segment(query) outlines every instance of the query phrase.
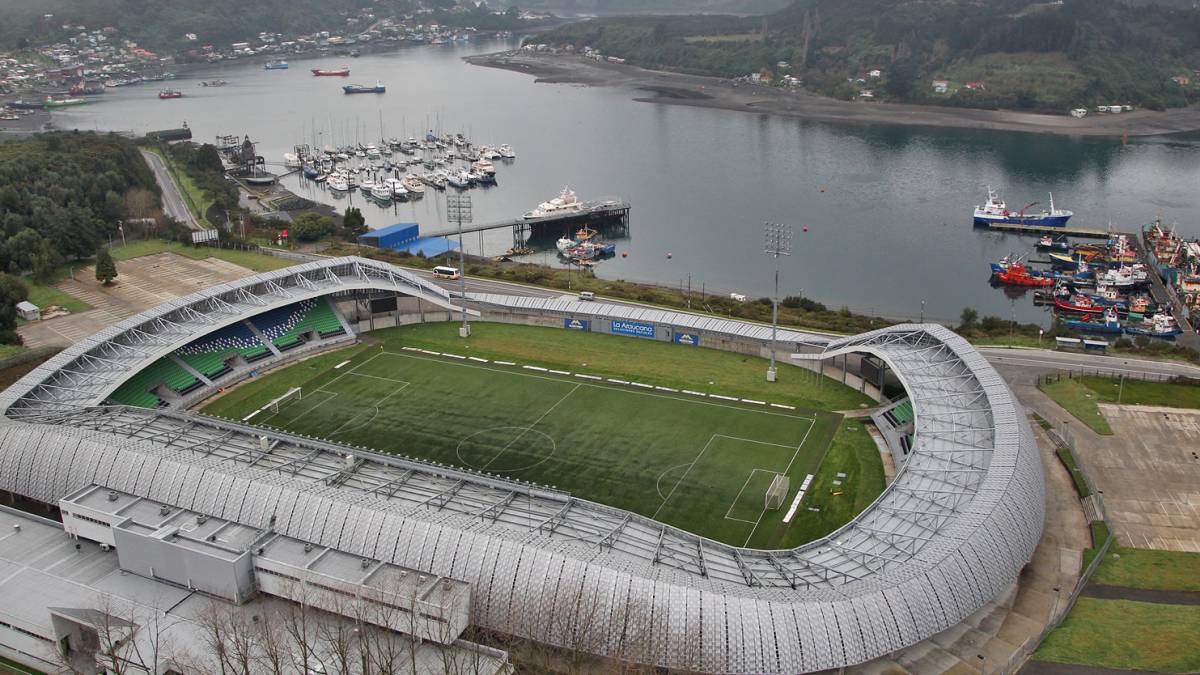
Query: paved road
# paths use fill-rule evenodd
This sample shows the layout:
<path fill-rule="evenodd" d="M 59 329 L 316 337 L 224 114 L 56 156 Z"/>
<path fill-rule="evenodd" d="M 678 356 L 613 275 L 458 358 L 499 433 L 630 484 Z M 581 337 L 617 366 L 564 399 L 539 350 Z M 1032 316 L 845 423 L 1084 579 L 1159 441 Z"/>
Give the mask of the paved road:
<path fill-rule="evenodd" d="M 142 154 L 155 175 L 156 181 L 160 187 L 162 194 L 162 200 L 166 214 L 183 223 L 193 230 L 202 229 L 188 208 L 180 192 L 162 159 L 157 155 L 151 152 L 143 150 Z"/>

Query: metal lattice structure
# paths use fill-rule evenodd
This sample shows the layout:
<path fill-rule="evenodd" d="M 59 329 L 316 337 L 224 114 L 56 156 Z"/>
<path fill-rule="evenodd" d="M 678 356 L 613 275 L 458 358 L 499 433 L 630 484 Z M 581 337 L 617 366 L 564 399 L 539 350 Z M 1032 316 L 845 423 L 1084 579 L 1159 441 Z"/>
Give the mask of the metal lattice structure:
<path fill-rule="evenodd" d="M 604 656 L 681 669 L 712 672 L 800 672 L 860 663 L 920 641 L 963 620 L 1013 583 L 1040 539 L 1044 506 L 1041 461 L 1030 429 L 1006 384 L 968 343 L 941 326 L 903 325 L 830 342 L 822 352 L 804 358 L 830 358 L 850 352 L 874 354 L 892 367 L 913 400 L 915 431 L 911 454 L 883 494 L 853 521 L 825 538 L 788 550 L 754 550 L 721 544 L 628 512 L 517 482 L 197 415 L 30 398 L 83 355 L 60 357 L 0 395 L 0 487 L 46 503 L 93 483 L 351 553 L 470 582 L 475 623 L 502 632 Z M 345 258 L 334 265 L 360 266 L 365 262 Z M 380 285 L 399 278 L 371 276 Z M 83 351 L 100 347 L 94 337 Z"/>

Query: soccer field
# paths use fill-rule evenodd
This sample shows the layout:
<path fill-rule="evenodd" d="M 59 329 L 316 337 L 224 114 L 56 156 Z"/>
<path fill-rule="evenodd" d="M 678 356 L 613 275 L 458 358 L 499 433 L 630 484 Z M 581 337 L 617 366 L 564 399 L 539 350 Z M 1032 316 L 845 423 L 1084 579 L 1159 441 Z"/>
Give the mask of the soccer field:
<path fill-rule="evenodd" d="M 802 413 L 641 389 L 500 365 L 427 356 L 417 353 L 368 349 L 340 369 L 330 370 L 303 391 L 303 398 L 283 404 L 276 414 L 266 410 L 251 421 L 296 432 L 558 487 L 577 496 L 626 509 L 729 543 L 746 545 L 763 522 L 782 519 L 783 511 L 764 510 L 765 491 L 778 474 L 791 476 L 790 499 L 806 475 L 815 472 L 828 441 L 813 437 L 814 417 Z"/>

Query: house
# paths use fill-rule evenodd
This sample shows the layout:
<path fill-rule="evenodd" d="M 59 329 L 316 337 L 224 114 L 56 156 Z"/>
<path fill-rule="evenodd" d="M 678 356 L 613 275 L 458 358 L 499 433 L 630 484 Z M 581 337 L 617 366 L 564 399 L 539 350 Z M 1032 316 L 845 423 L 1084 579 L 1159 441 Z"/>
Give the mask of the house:
<path fill-rule="evenodd" d="M 868 76 L 872 79 L 878 79 L 882 77 L 882 72 L 878 69 L 874 69 L 869 71 Z"/>
<path fill-rule="evenodd" d="M 764 67 L 760 70 L 759 75 L 758 81 L 764 83 L 768 83 L 772 81 L 773 77 L 773 73 L 769 69 Z"/>
<path fill-rule="evenodd" d="M 1071 116 L 1077 118 L 1084 118 L 1088 112 L 1086 108 L 1077 108 L 1070 111 Z"/>
<path fill-rule="evenodd" d="M 1186 75 L 1177 75 L 1170 78 L 1176 84 L 1180 86 L 1187 86 L 1191 84 L 1190 78 Z"/>
<path fill-rule="evenodd" d="M 859 92 L 858 96 L 859 100 L 870 101 L 874 100 L 874 95 L 872 90 L 864 89 Z"/>
<path fill-rule="evenodd" d="M 40 308 L 27 300 L 20 302 L 15 306 L 19 317 L 26 321 L 36 321 L 40 320 Z"/>
<path fill-rule="evenodd" d="M 949 86 L 949 81 L 942 79 L 933 80 L 932 85 L 934 92 L 941 94 L 947 93 Z"/>

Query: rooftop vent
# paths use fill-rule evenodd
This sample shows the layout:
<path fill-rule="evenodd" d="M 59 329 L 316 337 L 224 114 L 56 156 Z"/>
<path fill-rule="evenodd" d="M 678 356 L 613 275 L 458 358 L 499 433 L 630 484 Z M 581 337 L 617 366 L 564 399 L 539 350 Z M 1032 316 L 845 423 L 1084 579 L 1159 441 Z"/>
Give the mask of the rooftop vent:
<path fill-rule="evenodd" d="M 304 552 L 308 553 L 312 551 L 312 547 L 313 548 L 311 543 L 305 543 L 304 546 Z"/>
<path fill-rule="evenodd" d="M 114 490 L 109 490 L 107 494 L 107 500 L 111 502 L 117 501 L 118 497 L 118 493 Z"/>
<path fill-rule="evenodd" d="M 170 507 L 166 505 L 160 505 L 159 511 L 160 515 L 165 516 L 170 513 Z"/>
<path fill-rule="evenodd" d="M 371 560 L 367 558 L 362 558 L 360 562 L 361 568 L 364 569 L 368 568 L 371 564 Z"/>
<path fill-rule="evenodd" d="M 196 523 L 202 525 L 207 522 L 208 516 L 201 514 L 196 516 Z"/>

